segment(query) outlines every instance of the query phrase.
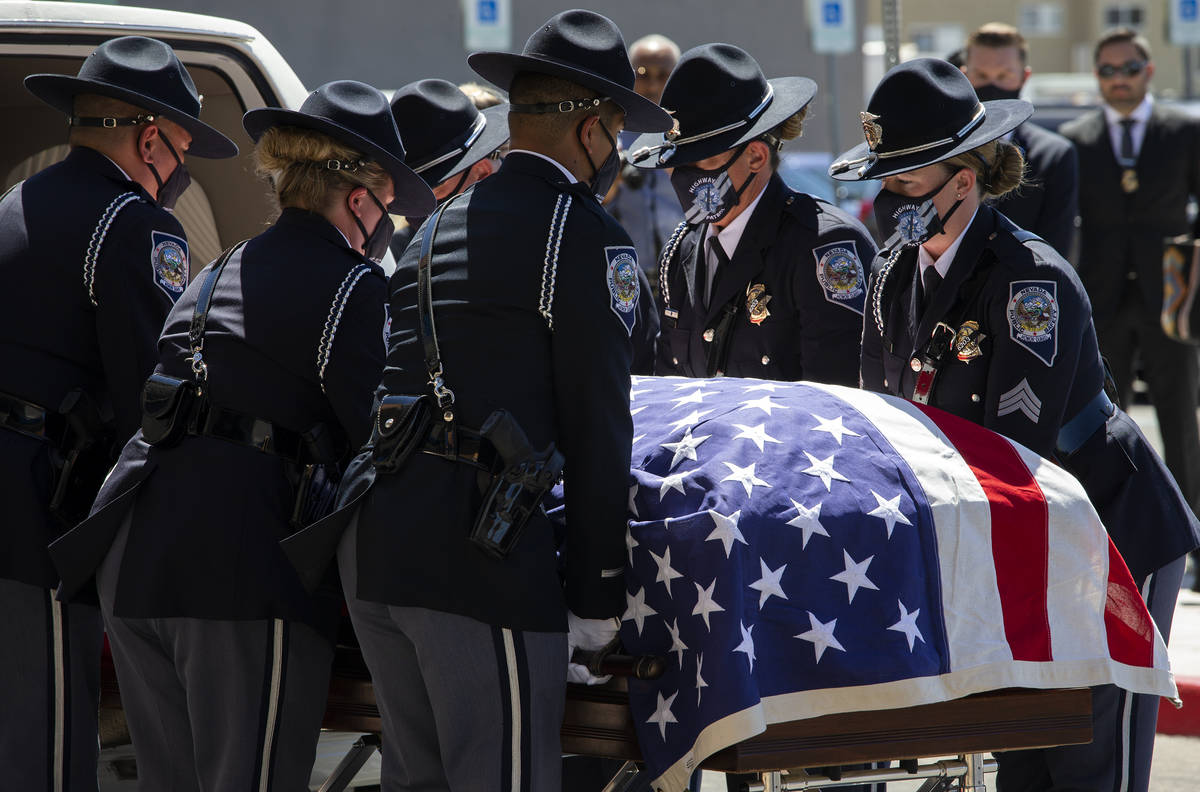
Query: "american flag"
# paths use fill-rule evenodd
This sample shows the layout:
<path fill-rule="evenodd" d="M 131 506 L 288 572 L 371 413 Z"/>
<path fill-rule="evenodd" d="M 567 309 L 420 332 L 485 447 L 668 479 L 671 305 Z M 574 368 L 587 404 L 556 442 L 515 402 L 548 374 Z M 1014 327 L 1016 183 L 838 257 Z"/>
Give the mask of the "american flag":
<path fill-rule="evenodd" d="M 682 791 L 693 768 L 711 753 L 762 731 L 768 724 L 833 713 L 913 706 L 1006 687 L 1058 688 L 1113 683 L 1138 692 L 1176 696 L 1165 648 L 1124 565 L 1077 481 L 1070 474 L 1011 441 L 954 416 L 898 399 L 835 386 L 736 379 L 642 378 L 634 378 L 630 403 L 635 425 L 629 498 L 628 591 L 621 636 L 628 652 L 667 656 L 667 672 L 658 681 L 630 683 L 630 706 L 654 787 Z"/>

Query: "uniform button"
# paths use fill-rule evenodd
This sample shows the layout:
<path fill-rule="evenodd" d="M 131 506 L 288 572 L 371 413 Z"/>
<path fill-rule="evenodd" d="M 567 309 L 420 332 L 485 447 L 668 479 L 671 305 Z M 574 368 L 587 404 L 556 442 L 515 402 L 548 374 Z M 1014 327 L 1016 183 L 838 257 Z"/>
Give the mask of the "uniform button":
<path fill-rule="evenodd" d="M 679 362 L 677 357 L 673 357 L 672 359 L 672 363 L 674 366 L 678 366 Z"/>
<path fill-rule="evenodd" d="M 883 381 L 883 385 L 885 388 L 889 387 L 889 383 L 887 379 L 885 378 Z"/>
<path fill-rule="evenodd" d="M 914 357 L 910 361 L 910 368 L 915 372 L 919 372 L 922 367 L 920 360 Z"/>
<path fill-rule="evenodd" d="M 979 394 L 972 394 L 970 398 L 973 403 L 978 403 L 982 400 Z"/>
<path fill-rule="evenodd" d="M 711 327 L 703 332 L 702 337 L 705 342 L 712 342 L 714 337 L 714 331 Z"/>
<path fill-rule="evenodd" d="M 768 355 L 764 355 L 761 359 L 761 362 L 764 366 L 769 364 L 770 362 L 770 358 Z"/>

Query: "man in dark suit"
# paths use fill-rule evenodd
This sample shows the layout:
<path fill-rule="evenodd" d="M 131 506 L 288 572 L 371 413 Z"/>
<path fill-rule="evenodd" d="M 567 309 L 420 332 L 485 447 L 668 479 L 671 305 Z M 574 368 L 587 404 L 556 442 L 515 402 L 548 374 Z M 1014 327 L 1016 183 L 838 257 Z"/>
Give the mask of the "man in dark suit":
<path fill-rule="evenodd" d="M 1078 159 L 1070 141 L 1031 122 L 1027 122 L 1013 130 L 1008 139 L 1022 150 L 1027 166 L 1026 183 L 1019 189 L 993 201 L 993 205 L 1020 227 L 1036 234 L 1049 243 L 1064 257 L 1069 257 L 1075 233 L 1075 219 L 1078 208 Z M 968 37 L 961 67 L 982 101 L 1019 98 L 1020 90 L 1033 71 L 1028 65 L 1028 49 L 1024 38 L 1016 28 L 1008 24 L 993 22 L 981 26 Z"/>
<path fill-rule="evenodd" d="M 1166 463 L 1194 511 L 1200 497 L 1200 434 L 1196 420 L 1198 376 L 1196 350 L 1166 337 L 1159 323 L 1163 290 L 1161 263 L 1163 238 L 1188 232 L 1187 207 L 1189 196 L 1200 196 L 1200 125 L 1182 113 L 1156 104 L 1147 90 L 1155 69 L 1146 40 L 1131 30 L 1116 30 L 1101 38 L 1094 51 L 1094 66 L 1105 105 L 1063 127 L 1062 133 L 1076 144 L 1080 163 L 1081 244 L 1077 267 L 1092 302 L 1099 342 L 1126 404 L 1131 402 L 1135 355 L 1139 356 L 1162 433 Z"/>

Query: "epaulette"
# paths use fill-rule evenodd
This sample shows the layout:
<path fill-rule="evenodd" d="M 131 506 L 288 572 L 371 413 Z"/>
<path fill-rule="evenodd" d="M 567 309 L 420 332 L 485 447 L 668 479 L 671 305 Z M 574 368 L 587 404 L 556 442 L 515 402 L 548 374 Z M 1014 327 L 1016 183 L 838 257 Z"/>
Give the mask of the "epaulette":
<path fill-rule="evenodd" d="M 83 267 L 83 276 L 89 299 L 93 306 L 98 306 L 94 291 L 95 272 L 100 253 L 109 230 L 120 212 L 127 206 L 136 201 L 145 200 L 140 194 L 132 191 L 117 196 L 104 211 L 91 236 L 85 256 Z"/>
<path fill-rule="evenodd" d="M 348 272 L 336 292 L 329 311 L 318 347 L 317 362 L 318 377 L 322 391 L 325 392 L 325 371 L 330 361 L 332 348 L 340 321 L 353 290 L 361 278 L 373 269 L 371 265 L 361 262 Z"/>
<path fill-rule="evenodd" d="M 571 192 L 562 192 L 557 196 L 549 227 L 546 245 L 538 310 L 545 321 L 549 330 L 553 332 L 553 304 L 555 293 L 559 252 L 567 217 L 573 202 L 574 197 Z"/>

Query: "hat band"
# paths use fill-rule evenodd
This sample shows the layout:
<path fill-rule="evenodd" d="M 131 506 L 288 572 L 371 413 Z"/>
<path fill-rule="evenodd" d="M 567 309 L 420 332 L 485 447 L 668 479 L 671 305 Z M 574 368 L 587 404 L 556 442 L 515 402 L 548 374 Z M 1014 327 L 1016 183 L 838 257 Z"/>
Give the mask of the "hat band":
<path fill-rule="evenodd" d="M 510 103 L 509 108 L 510 112 L 526 114 L 537 114 L 568 113 L 576 110 L 597 108 L 603 101 L 608 101 L 610 97 L 601 96 L 582 99 L 564 100 L 557 102 L 518 104 Z"/>
<path fill-rule="evenodd" d="M 965 126 L 949 137 L 928 143 L 887 152 L 870 152 L 866 156 L 851 160 L 842 160 L 835 163 L 831 166 L 831 171 L 835 173 L 842 173 L 856 165 L 909 155 L 926 151 L 962 141 L 975 129 L 982 124 L 986 116 L 986 110 L 983 103 L 979 103 L 973 117 Z"/>
<path fill-rule="evenodd" d="M 669 139 L 672 132 L 665 133 L 668 139 L 663 144 L 641 148 L 630 155 L 631 162 L 639 162 L 661 151 L 660 162 L 668 161 L 677 147 L 697 142 L 715 137 L 751 124 L 767 109 L 773 99 L 773 87 L 768 83 L 766 93 L 760 102 L 745 119 L 711 130 L 684 138 Z"/>
<path fill-rule="evenodd" d="M 157 116 L 150 114 L 139 114 L 138 116 L 128 117 L 92 117 L 70 116 L 67 125 L 79 127 L 115 128 L 127 126 L 135 126 L 145 123 L 153 122 Z"/>
<path fill-rule="evenodd" d="M 445 162 L 469 150 L 470 148 L 483 132 L 487 123 L 486 118 L 482 113 L 478 113 L 476 118 L 464 141 L 454 146 L 451 150 L 420 165 L 412 168 L 418 174 Z"/>

